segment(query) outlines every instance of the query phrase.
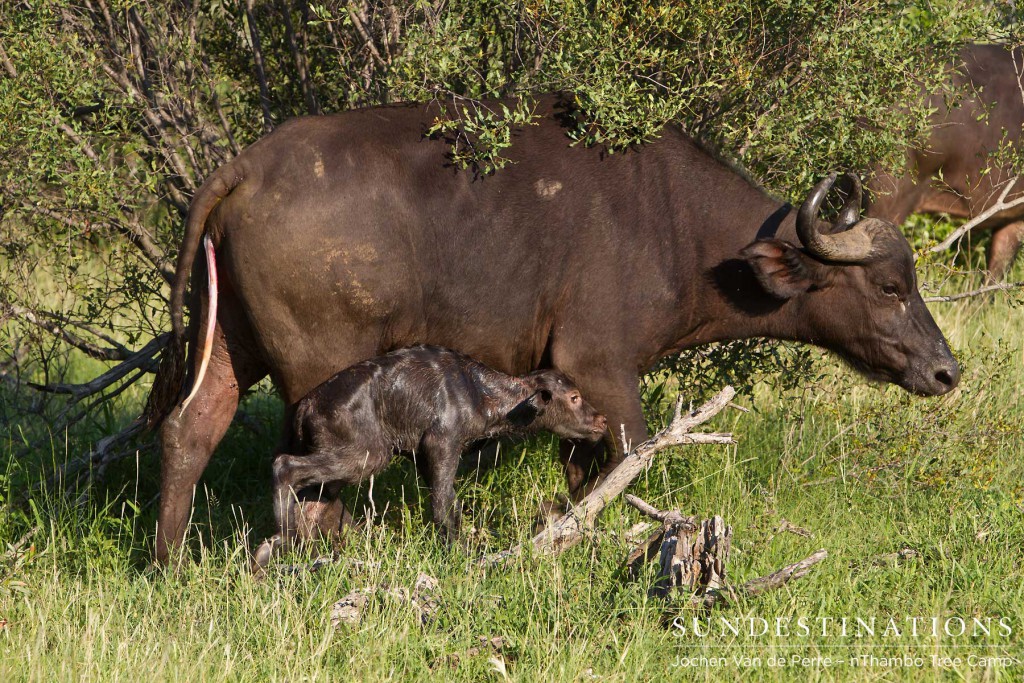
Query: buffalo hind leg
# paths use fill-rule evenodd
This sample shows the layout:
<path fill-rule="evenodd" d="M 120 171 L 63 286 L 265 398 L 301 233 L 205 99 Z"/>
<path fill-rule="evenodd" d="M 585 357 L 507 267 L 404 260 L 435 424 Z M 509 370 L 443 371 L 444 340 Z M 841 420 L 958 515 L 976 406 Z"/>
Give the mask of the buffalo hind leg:
<path fill-rule="evenodd" d="M 1013 222 L 995 230 L 992 235 L 987 254 L 988 280 L 990 284 L 995 284 L 1003 281 L 1011 268 L 1024 240 L 1024 222 Z"/>
<path fill-rule="evenodd" d="M 179 414 L 180 407 L 175 406 L 163 422 L 160 430 L 161 452 L 161 492 L 156 539 L 156 560 L 164 566 L 181 558 L 176 556 L 183 543 L 190 514 L 194 490 L 215 448 L 227 430 L 235 413 L 242 393 L 265 376 L 266 372 L 261 364 L 255 361 L 246 353 L 228 344 L 219 321 L 214 332 L 214 342 L 207 373 L 193 401 Z M 197 366 L 198 359 L 192 359 Z"/>

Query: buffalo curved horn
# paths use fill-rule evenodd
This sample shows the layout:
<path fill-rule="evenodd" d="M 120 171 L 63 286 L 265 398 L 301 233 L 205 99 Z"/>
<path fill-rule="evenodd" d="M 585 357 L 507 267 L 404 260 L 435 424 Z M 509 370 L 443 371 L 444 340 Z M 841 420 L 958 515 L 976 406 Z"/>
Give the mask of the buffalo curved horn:
<path fill-rule="evenodd" d="M 860 180 L 856 174 L 846 172 L 845 176 L 852 184 L 850 194 L 839 213 L 833 226 L 833 232 L 839 232 L 848 229 L 860 220 L 860 215 L 862 199 L 862 188 Z"/>
<path fill-rule="evenodd" d="M 836 180 L 837 174 L 833 172 L 815 186 L 799 210 L 796 223 L 797 233 L 801 243 L 811 254 L 828 261 L 848 263 L 856 263 L 865 261 L 872 253 L 872 236 L 866 231 L 856 227 L 859 217 L 862 190 L 859 179 L 852 174 L 846 174 L 853 182 L 853 189 L 832 227 L 839 232 L 832 234 L 824 234 L 818 230 L 818 214 L 821 204 Z"/>

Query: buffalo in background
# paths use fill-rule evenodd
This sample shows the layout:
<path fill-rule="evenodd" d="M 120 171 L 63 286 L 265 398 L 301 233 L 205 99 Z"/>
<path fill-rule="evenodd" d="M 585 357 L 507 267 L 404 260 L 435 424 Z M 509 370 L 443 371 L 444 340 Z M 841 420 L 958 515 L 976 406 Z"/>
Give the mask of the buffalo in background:
<path fill-rule="evenodd" d="M 953 86 L 967 93 L 967 98 L 956 106 L 948 106 L 942 94 L 929 96 L 929 106 L 935 109 L 932 129 L 923 149 L 909 149 L 905 174 L 898 177 L 880 170 L 868 184 L 872 201 L 866 214 L 900 224 L 912 213 L 943 214 L 970 220 L 997 204 L 1007 184 L 1016 174 L 998 154 L 1003 145 L 1019 146 L 1024 122 L 1024 52 L 999 45 L 972 45 L 961 51 L 961 65 L 954 71 Z M 990 281 L 1001 281 L 1011 267 L 1024 239 L 1024 200 L 1014 206 L 997 211 L 974 229 L 993 231 L 986 259 Z M 1007 196 L 1007 203 L 1024 196 L 1024 183 L 1018 183 Z"/>

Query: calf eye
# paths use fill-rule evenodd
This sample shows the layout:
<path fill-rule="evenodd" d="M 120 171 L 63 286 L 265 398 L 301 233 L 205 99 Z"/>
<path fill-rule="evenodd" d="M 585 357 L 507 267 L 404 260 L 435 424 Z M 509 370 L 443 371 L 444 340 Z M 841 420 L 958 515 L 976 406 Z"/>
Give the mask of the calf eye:
<path fill-rule="evenodd" d="M 897 296 L 899 291 L 897 286 L 891 283 L 883 286 L 882 289 L 883 293 L 888 296 Z"/>
<path fill-rule="evenodd" d="M 570 398 L 571 403 L 575 404 L 579 402 L 581 396 L 577 395 L 572 395 Z"/>

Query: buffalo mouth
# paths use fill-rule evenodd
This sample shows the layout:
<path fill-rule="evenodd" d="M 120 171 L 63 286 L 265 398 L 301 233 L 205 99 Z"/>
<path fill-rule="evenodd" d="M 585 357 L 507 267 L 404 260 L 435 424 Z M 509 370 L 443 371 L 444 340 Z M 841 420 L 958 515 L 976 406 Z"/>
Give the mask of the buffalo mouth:
<path fill-rule="evenodd" d="M 939 396 L 949 393 L 959 384 L 960 374 L 958 366 L 954 360 L 951 365 L 933 368 L 927 371 L 904 376 L 897 384 L 906 390 L 920 396 Z"/>
<path fill-rule="evenodd" d="M 872 382 L 894 384 L 915 395 L 925 397 L 936 397 L 949 393 L 959 384 L 960 372 L 957 362 L 951 357 L 947 360 L 941 360 L 926 368 L 914 367 L 898 371 L 870 366 L 861 360 L 840 354 L 844 362 L 862 376 Z"/>

